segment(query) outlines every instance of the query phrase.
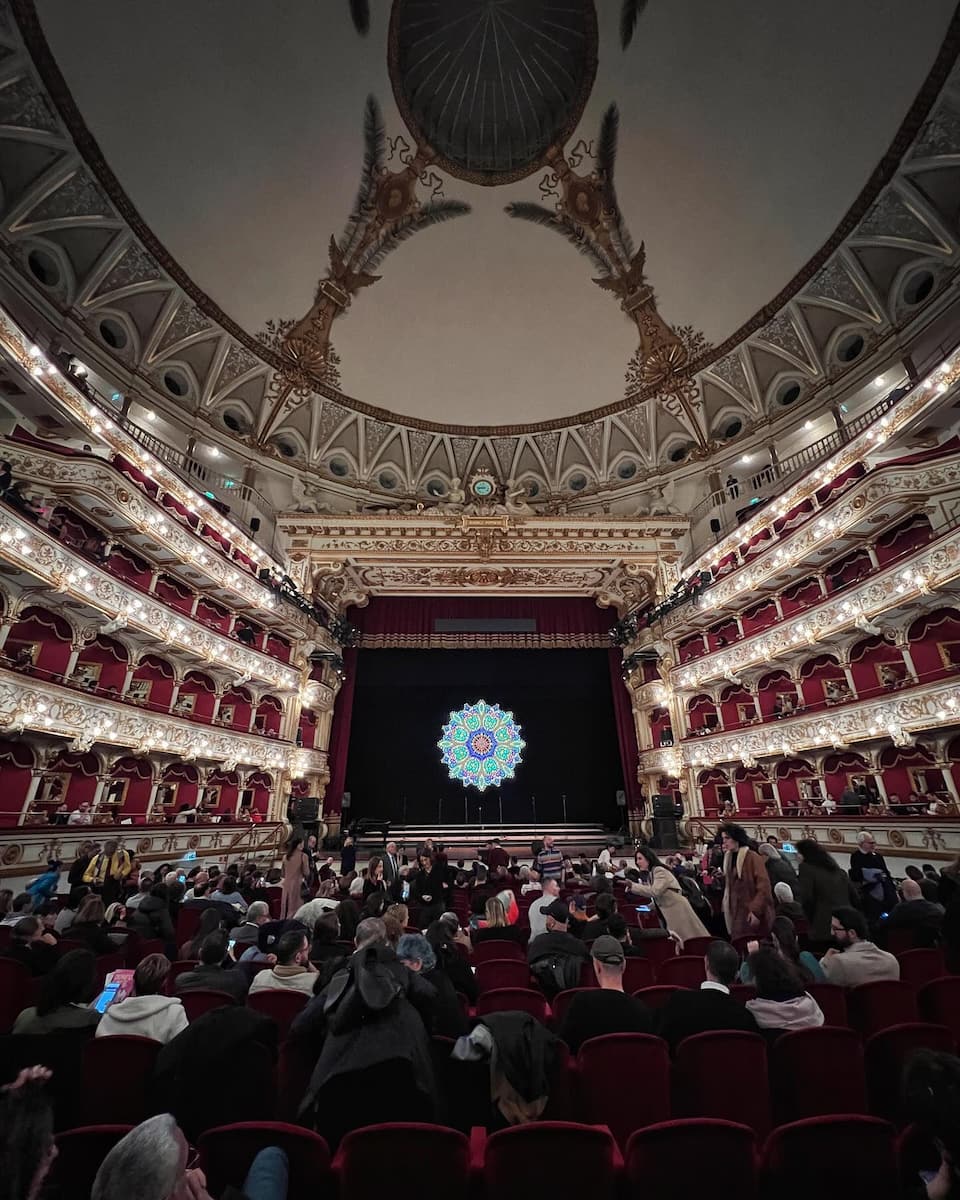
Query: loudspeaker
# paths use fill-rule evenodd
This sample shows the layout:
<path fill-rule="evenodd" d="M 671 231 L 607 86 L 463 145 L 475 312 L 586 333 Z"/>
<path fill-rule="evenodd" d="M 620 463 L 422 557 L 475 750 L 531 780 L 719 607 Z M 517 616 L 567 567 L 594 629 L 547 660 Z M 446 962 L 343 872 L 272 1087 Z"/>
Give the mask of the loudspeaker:
<path fill-rule="evenodd" d="M 677 821 L 673 818 L 659 817 L 654 817 L 652 843 L 657 849 L 666 850 L 675 850 L 679 848 L 679 837 Z"/>
<path fill-rule="evenodd" d="M 342 800 L 341 805 L 343 811 L 350 808 L 352 799 L 350 791 L 345 791 L 342 796 Z"/>
<path fill-rule="evenodd" d="M 624 790 L 618 790 L 615 797 L 617 806 L 621 808 L 626 807 L 626 795 Z"/>
<path fill-rule="evenodd" d="M 251 534 L 259 532 L 261 525 L 261 519 L 258 517 L 251 518 L 249 526 Z"/>
<path fill-rule="evenodd" d="M 315 797 L 297 798 L 294 815 L 295 817 L 295 823 L 300 824 L 317 821 L 319 813 L 319 799 Z"/>
<path fill-rule="evenodd" d="M 655 794 L 653 797 L 653 816 L 673 819 L 675 816 L 675 802 L 673 796 L 668 794 Z"/>
<path fill-rule="evenodd" d="M 721 533 L 721 521 L 717 518 L 712 518 L 710 521 L 710 529 L 712 533 L 717 534 Z"/>

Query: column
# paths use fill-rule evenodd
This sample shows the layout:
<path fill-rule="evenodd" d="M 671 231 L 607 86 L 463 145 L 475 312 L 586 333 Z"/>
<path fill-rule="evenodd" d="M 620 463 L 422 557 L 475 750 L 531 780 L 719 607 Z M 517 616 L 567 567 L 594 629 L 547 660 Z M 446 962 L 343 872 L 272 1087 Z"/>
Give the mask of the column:
<path fill-rule="evenodd" d="M 773 599 L 779 622 L 780 621 L 784 620 L 784 615 L 780 595 L 776 594 Z"/>
<path fill-rule="evenodd" d="M 13 626 L 13 621 L 7 620 L 0 624 L 0 649 L 1 651 Z"/>
<path fill-rule="evenodd" d="M 771 785 L 775 804 L 778 814 L 782 816 L 783 814 L 783 808 L 779 790 L 779 784 L 775 775 L 770 778 L 769 782 Z"/>
<path fill-rule="evenodd" d="M 151 573 L 150 580 L 147 589 L 148 594 L 155 595 L 156 586 L 159 579 L 160 573 L 157 569 Z"/>
<path fill-rule="evenodd" d="M 941 772 L 943 779 L 945 788 L 956 806 L 958 811 L 960 811 L 960 795 L 953 777 L 949 762 L 938 761 L 936 765 Z"/>
<path fill-rule="evenodd" d="M 181 682 L 175 682 L 171 694 L 168 711 L 172 714 L 175 710 L 175 707 L 178 699 L 181 686 Z"/>
<path fill-rule="evenodd" d="M 73 673 L 76 667 L 79 655 L 82 649 L 82 645 L 78 645 L 74 644 L 63 673 L 64 680 L 68 680 Z"/>
<path fill-rule="evenodd" d="M 897 647 L 902 654 L 907 671 L 908 677 L 908 683 L 914 683 L 918 682 L 918 675 L 908 643 L 905 643 Z"/>
<path fill-rule="evenodd" d="M 97 784 L 91 804 L 91 810 L 96 812 L 98 807 L 102 800 L 108 785 L 108 777 L 104 776 L 98 776 Z"/>
<path fill-rule="evenodd" d="M 879 797 L 883 804 L 884 808 L 889 808 L 889 802 L 887 793 L 881 770 L 879 769 L 872 772 L 877 789 Z"/>
<path fill-rule="evenodd" d="M 25 824 L 27 814 L 38 793 L 43 774 L 43 768 L 33 768 L 31 781 L 17 823 L 19 827 Z"/>
<path fill-rule="evenodd" d="M 851 670 L 848 664 L 841 664 L 848 687 L 852 698 L 857 695 Z"/>
<path fill-rule="evenodd" d="M 880 566 L 875 548 L 872 544 L 868 544 L 864 547 L 868 555 L 873 570 L 878 570 Z"/>
<path fill-rule="evenodd" d="M 158 789 L 161 786 L 159 782 L 153 782 L 151 786 L 146 812 L 146 818 L 149 824 L 151 819 L 155 819 L 154 814 L 154 807 L 156 802 Z"/>
<path fill-rule="evenodd" d="M 817 573 L 815 577 L 820 589 L 822 597 L 828 597 L 829 594 L 823 574 Z"/>
<path fill-rule="evenodd" d="M 200 593 L 195 593 L 191 606 L 189 617 L 196 619 L 199 603 L 201 598 Z"/>
<path fill-rule="evenodd" d="M 125 697 L 128 693 L 137 666 L 133 664 L 128 664 L 123 683 L 120 690 L 121 697 Z"/>
<path fill-rule="evenodd" d="M 734 617 L 735 623 L 737 627 L 739 638 L 742 640 L 745 636 L 742 620 L 738 613 Z"/>
<path fill-rule="evenodd" d="M 224 695 L 223 691 L 219 690 L 215 694 L 213 708 L 211 716 L 211 723 L 216 722 L 218 717 L 221 703 Z"/>
<path fill-rule="evenodd" d="M 226 636 L 234 636 L 236 630 L 237 614 L 235 613 L 231 615 L 226 632 Z"/>

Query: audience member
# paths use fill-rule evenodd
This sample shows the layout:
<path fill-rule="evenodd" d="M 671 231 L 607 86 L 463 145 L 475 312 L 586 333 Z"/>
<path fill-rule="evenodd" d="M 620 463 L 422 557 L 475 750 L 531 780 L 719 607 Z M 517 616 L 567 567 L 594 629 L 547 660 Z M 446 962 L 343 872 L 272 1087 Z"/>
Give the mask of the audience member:
<path fill-rule="evenodd" d="M 301 927 L 284 932 L 277 943 L 275 965 L 258 973 L 250 985 L 250 993 L 271 989 L 290 989 L 312 996 L 317 976 L 316 968 L 309 961 L 309 941 L 305 931 Z"/>
<path fill-rule="evenodd" d="M 891 876 L 884 858 L 877 850 L 875 838 L 869 832 L 863 831 L 857 835 L 858 849 L 851 854 L 849 877 L 859 892 L 859 904 L 870 923 L 878 919 L 881 912 L 889 911 L 897 901 Z"/>
<path fill-rule="evenodd" d="M 774 948 L 762 947 L 751 953 L 749 959 L 749 969 L 756 986 L 757 996 L 747 1001 L 746 1007 L 761 1030 L 789 1030 L 823 1026 L 824 1016 L 818 1004 L 806 990 L 806 982 L 795 964 Z"/>
<path fill-rule="evenodd" d="M 116 1001 L 108 1007 L 97 1027 L 96 1037 L 119 1035 L 145 1037 L 163 1043 L 169 1042 L 188 1025 L 188 1020 L 179 997 L 164 996 L 163 991 L 171 963 L 163 954 L 152 954 L 141 960 L 135 970 L 133 994 L 120 1001 Z"/>
<path fill-rule="evenodd" d="M 936 945 L 939 941 L 945 913 L 943 906 L 924 898 L 921 884 L 911 878 L 906 878 L 900 886 L 901 901 L 894 907 L 883 926 L 887 931 L 897 929 L 912 932 L 914 947 L 931 947 Z"/>
<path fill-rule="evenodd" d="M 855 890 L 846 874 L 827 851 L 811 838 L 798 841 L 796 847 L 801 860 L 798 874 L 800 899 L 810 923 L 809 930 L 810 941 L 819 948 L 824 948 L 830 944 L 831 917 L 834 910 L 841 907 L 855 906 L 857 902 Z"/>
<path fill-rule="evenodd" d="M 56 964 L 58 955 L 56 938 L 44 930 L 43 924 L 39 917 L 32 915 L 21 917 L 13 927 L 12 940 L 9 946 L 3 953 L 3 957 L 15 960 L 27 968 L 31 975 L 36 976 L 46 975 Z"/>
<path fill-rule="evenodd" d="M 59 886 L 61 864 L 58 859 L 48 859 L 47 864 L 47 870 L 29 883 L 26 888 L 26 892 L 32 896 L 35 902 L 50 899 L 57 894 Z"/>
<path fill-rule="evenodd" d="M 704 959 L 706 978 L 698 991 L 684 990 L 674 993 L 659 1012 L 658 1034 L 667 1041 L 673 1052 L 684 1038 L 700 1033 L 717 1030 L 759 1031 L 755 1019 L 730 993 L 730 986 L 735 982 L 740 965 L 739 957 L 733 946 L 717 939 L 709 945 Z"/>
<path fill-rule="evenodd" d="M 531 868 L 522 867 L 520 871 L 521 886 L 520 893 L 524 895 L 541 892 L 542 888 L 541 880 L 539 874 L 535 869 Z M 523 875 L 526 870 L 526 876 Z"/>
<path fill-rule="evenodd" d="M 580 965 L 589 957 L 585 944 L 568 932 L 570 917 L 568 904 L 556 898 L 544 911 L 547 926 L 544 932 L 529 940 L 527 956 L 531 971 L 537 979 L 544 992 L 550 999 L 560 991 L 579 986 Z"/>
<path fill-rule="evenodd" d="M 467 1021 L 451 980 L 439 965 L 434 950 L 423 935 L 407 933 L 400 937 L 396 949 L 397 958 L 405 966 L 432 986 L 436 994 L 432 1012 L 432 1032 L 438 1036 L 456 1038 L 467 1031 Z"/>
<path fill-rule="evenodd" d="M 30 1035 L 93 1027 L 100 1021 L 100 1014 L 90 1006 L 97 994 L 96 956 L 85 948 L 67 952 L 55 962 L 52 968 L 40 981 L 36 1005 L 24 1009 L 18 1016 L 13 1028 L 13 1033 Z"/>
<path fill-rule="evenodd" d="M 864 914 L 853 908 L 841 907 L 832 913 L 831 932 L 835 946 L 828 950 L 819 963 L 828 982 L 847 987 L 854 987 L 864 983 L 887 979 L 900 979 L 900 966 L 896 958 L 867 940 L 868 926 Z"/>
<path fill-rule="evenodd" d="M 181 960 L 199 960 L 200 948 L 208 935 L 223 928 L 223 919 L 220 911 L 215 908 L 210 908 L 203 911 L 197 928 L 193 936 L 180 947 L 179 956 Z"/>
<path fill-rule="evenodd" d="M 923 873 L 930 864 L 926 864 L 923 871 L 914 865 L 909 865 L 904 868 L 904 875 L 918 884 L 924 899 L 933 903 L 941 903 L 939 878 L 935 872 L 931 875 Z"/>
<path fill-rule="evenodd" d="M 99 895 L 91 895 L 86 897 L 73 920 L 70 930 L 71 941 L 84 943 L 96 954 L 113 954 L 116 947 L 110 939 L 104 920 L 106 913 Z"/>
<path fill-rule="evenodd" d="M 436 1116 L 435 1084 L 427 1032 L 432 1023 L 436 992 L 428 983 L 402 965 L 386 943 L 383 921 L 370 917 L 357 927 L 356 952 L 296 1018 L 291 1028 L 290 1043 L 320 1052 L 300 1112 L 312 1118 L 318 1131 L 334 1145 L 346 1131 L 361 1125 L 398 1120 L 434 1120 Z"/>
<path fill-rule="evenodd" d="M 83 878 L 94 852 L 94 843 L 85 840 L 78 849 L 77 856 L 68 871 L 68 884 L 72 890 L 84 884 Z"/>
<path fill-rule="evenodd" d="M 7 912 L 0 923 L 0 925 L 14 926 L 22 919 L 32 913 L 34 902 L 29 893 L 23 892 L 14 897 Z"/>
<path fill-rule="evenodd" d="M 139 877 L 137 891 L 128 896 L 125 902 L 128 910 L 136 909 L 150 893 L 154 884 L 154 877 L 152 873 L 146 871 L 141 873 Z"/>
<path fill-rule="evenodd" d="M 174 1117 L 169 1112 L 148 1118 L 125 1135 L 106 1155 L 95 1178 L 90 1200 L 185 1200 L 210 1200 L 203 1171 L 198 1168 L 188 1168 L 189 1146 Z M 289 1168 L 286 1153 L 280 1147 L 266 1147 L 255 1156 L 248 1169 L 240 1194 L 248 1200 L 286 1200 Z"/>
<path fill-rule="evenodd" d="M 556 847 L 554 835 L 545 835 L 543 841 L 543 847 L 535 857 L 534 865 L 541 879 L 545 883 L 549 880 L 561 881 L 563 872 L 563 856 L 560 850 Z"/>
<path fill-rule="evenodd" d="M 247 908 L 245 921 L 230 931 L 230 938 L 236 943 L 234 953 L 238 959 L 244 948 L 257 944 L 260 928 L 270 920 L 269 905 L 264 901 L 253 901 Z M 300 919 L 299 912 L 295 919 Z"/>
<path fill-rule="evenodd" d="M 470 936 L 461 929 L 456 914 L 448 912 L 428 927 L 425 936 L 433 948 L 439 964 L 450 979 L 456 992 L 463 994 L 471 1004 L 475 1004 L 479 993 L 474 975 L 467 960 L 457 947 L 462 946 L 469 953 L 471 949 Z"/>
<path fill-rule="evenodd" d="M 132 870 L 131 856 L 127 850 L 120 848 L 116 840 L 111 839 L 104 844 L 103 850 L 91 858 L 83 874 L 83 882 L 89 885 L 101 898 L 106 905 L 120 898 L 124 883 Z"/>
<path fill-rule="evenodd" d="M 42 1193 L 46 1179 L 57 1153 L 54 1137 L 54 1119 L 53 1106 L 47 1094 L 47 1085 L 51 1078 L 51 1072 L 43 1066 L 32 1066 L 20 1070 L 13 1082 L 0 1089 L 0 1195 L 5 1200 L 36 1200 Z"/>
<path fill-rule="evenodd" d="M 762 938 L 768 934 L 774 917 L 771 883 L 763 858 L 750 847 L 750 840 L 745 830 L 737 824 L 728 823 L 721 826 L 721 845 L 724 853 L 723 864 L 724 887 L 722 905 L 726 925 L 731 939 L 747 936 Z"/>
<path fill-rule="evenodd" d="M 227 952 L 228 940 L 226 931 L 218 930 L 207 935 L 200 948 L 199 965 L 191 971 L 180 974 L 175 981 L 177 994 L 196 989 L 210 989 L 228 993 L 238 1002 L 242 1003 L 246 996 L 248 988 L 248 979 L 244 971 L 231 966 Z"/>
<path fill-rule="evenodd" d="M 661 862 L 648 846 L 636 851 L 635 864 L 640 874 L 639 881 L 630 883 L 627 888 L 630 893 L 654 901 L 668 929 L 682 939 L 709 936 L 708 932 L 694 912 L 674 874 Z"/>
<path fill-rule="evenodd" d="M 531 941 L 546 931 L 546 918 L 545 911 L 560 895 L 560 884 L 557 878 L 543 878 L 541 896 L 531 903 L 528 910 L 528 918 Z"/>
<path fill-rule="evenodd" d="M 472 938 L 475 943 L 487 941 L 509 941 L 520 945 L 524 945 L 524 932 L 517 924 L 510 924 L 503 902 L 499 897 L 494 896 L 485 900 L 483 925 L 479 924 L 472 932 Z"/>
<path fill-rule="evenodd" d="M 792 921 L 786 917 L 778 916 L 774 921 L 770 941 L 770 948 L 791 962 L 806 982 L 825 982 L 825 977 L 816 956 L 806 950 L 800 951 L 795 928 Z M 747 955 L 744 959 L 739 976 L 742 983 L 750 984 L 754 982 L 750 966 L 750 956 L 760 948 L 758 941 L 749 941 L 747 947 Z"/>
<path fill-rule="evenodd" d="M 775 912 L 777 916 L 784 916 L 794 921 L 799 920 L 807 920 L 803 908 L 795 898 L 793 889 L 788 883 L 781 882 L 774 885 Z"/>
<path fill-rule="evenodd" d="M 953 1200 L 960 1195 L 960 1059 L 946 1052 L 920 1048 L 909 1055 L 903 1072 L 901 1091 L 901 1107 L 914 1143 L 925 1143 L 930 1159 L 922 1164 L 924 1169 L 921 1173 L 924 1191 L 906 1189 L 905 1195 L 925 1196 L 927 1200 Z"/>
<path fill-rule="evenodd" d="M 246 912 L 248 906 L 241 893 L 237 881 L 230 875 L 223 875 L 220 879 L 218 888 L 208 896 L 211 902 L 229 905 L 238 913 L 242 914 Z M 292 916 L 293 909 L 289 914 L 282 914 Z"/>
<path fill-rule="evenodd" d="M 594 940 L 590 949 L 591 960 L 598 987 L 578 991 L 569 1006 L 558 1036 L 568 1045 L 572 1054 L 576 1054 L 583 1043 L 593 1037 L 614 1033 L 650 1033 L 653 1029 L 652 1015 L 645 1004 L 624 992 L 623 984 L 626 956 L 620 942 L 608 934 L 603 934 Z"/>
<path fill-rule="evenodd" d="M 763 857 L 765 866 L 770 880 L 771 888 L 775 888 L 777 883 L 782 882 L 792 887 L 797 884 L 797 875 L 789 861 L 783 856 L 778 848 L 768 841 L 757 846 L 758 853 Z"/>
<path fill-rule="evenodd" d="M 128 920 L 128 927 L 145 939 L 161 939 L 168 948 L 175 943 L 175 932 L 170 913 L 170 895 L 168 886 L 162 882 L 152 886 L 148 895 L 142 898 L 129 915 Z"/>

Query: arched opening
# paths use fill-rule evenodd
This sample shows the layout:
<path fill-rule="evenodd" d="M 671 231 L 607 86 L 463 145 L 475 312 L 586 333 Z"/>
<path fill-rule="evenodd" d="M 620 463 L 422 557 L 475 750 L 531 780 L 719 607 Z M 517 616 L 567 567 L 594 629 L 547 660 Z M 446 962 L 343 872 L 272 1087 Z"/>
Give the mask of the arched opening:
<path fill-rule="evenodd" d="M 208 723 L 212 721 L 216 695 L 216 685 L 210 677 L 197 671 L 188 671 L 184 678 L 172 710 L 174 715 L 189 718 Z"/>
<path fill-rule="evenodd" d="M 835 655 L 825 654 L 806 661 L 799 670 L 801 693 L 805 706 L 811 709 L 820 709 L 838 704 L 853 698 L 846 676 Z"/>
<path fill-rule="evenodd" d="M 911 657 L 921 682 L 951 676 L 960 672 L 960 614 L 953 608 L 943 607 L 922 616 L 912 623 L 907 634 Z"/>
<path fill-rule="evenodd" d="M 99 635 L 80 649 L 74 669 L 67 681 L 70 685 L 110 698 L 119 698 L 124 684 L 128 662 L 128 654 L 126 648 L 114 639 Z"/>
<path fill-rule="evenodd" d="M 169 712 L 175 683 L 175 671 L 172 664 L 156 655 L 148 654 L 142 658 L 133 673 L 125 698 L 152 711 Z"/>
<path fill-rule="evenodd" d="M 57 682 L 61 680 L 71 656 L 73 632 L 68 622 L 61 617 L 40 606 L 27 606 L 11 628 L 4 649 L 12 667 L 19 671 Z"/>
<path fill-rule="evenodd" d="M 237 687 L 226 690 L 221 700 L 217 717 L 217 723 L 224 727 L 241 732 L 250 732 L 253 715 L 252 695 L 245 688 Z"/>
<path fill-rule="evenodd" d="M 17 824 L 32 783 L 35 758 L 32 747 L 21 741 L 5 741 L 0 744 L 0 825 L 13 827 Z M 44 819 L 46 821 L 49 809 L 44 809 Z"/>
<path fill-rule="evenodd" d="M 856 692 L 860 699 L 881 695 L 904 686 L 911 681 L 905 660 L 901 651 L 882 636 L 873 636 L 864 639 L 854 645 L 849 652 L 850 670 Z"/>
<path fill-rule="evenodd" d="M 181 763 L 174 763 L 167 766 L 162 772 L 157 790 L 155 809 L 172 818 L 178 824 L 177 815 L 184 810 L 196 808 L 199 798 L 199 771 L 193 764 Z"/>
<path fill-rule="evenodd" d="M 153 768 L 149 760 L 132 756 L 121 757 L 111 768 L 108 782 L 104 795 L 104 804 L 109 809 L 115 809 L 118 819 L 137 818 L 147 814 L 153 782 Z"/>
<path fill-rule="evenodd" d="M 270 737 L 279 737 L 280 733 L 283 714 L 283 707 L 281 701 L 273 696 L 267 695 L 262 698 L 257 706 L 254 721 L 254 730 L 262 735 Z"/>

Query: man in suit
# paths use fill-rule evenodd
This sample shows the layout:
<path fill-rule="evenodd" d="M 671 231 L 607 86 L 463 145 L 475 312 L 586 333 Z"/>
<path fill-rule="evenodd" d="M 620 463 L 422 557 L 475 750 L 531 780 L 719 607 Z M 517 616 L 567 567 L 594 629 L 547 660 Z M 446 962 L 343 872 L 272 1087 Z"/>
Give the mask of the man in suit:
<path fill-rule="evenodd" d="M 393 900 L 399 900 L 401 893 L 401 883 L 400 872 L 402 865 L 396 841 L 387 841 L 383 858 L 383 877 L 387 892 Z"/>
<path fill-rule="evenodd" d="M 730 986 L 735 981 L 740 965 L 739 955 L 729 943 L 718 940 L 710 944 L 704 959 L 707 978 L 698 991 L 686 990 L 675 993 L 661 1009 L 658 1030 L 659 1035 L 668 1042 L 673 1053 L 683 1039 L 701 1033 L 719 1030 L 759 1032 L 753 1017 L 742 1004 L 730 995 Z"/>

